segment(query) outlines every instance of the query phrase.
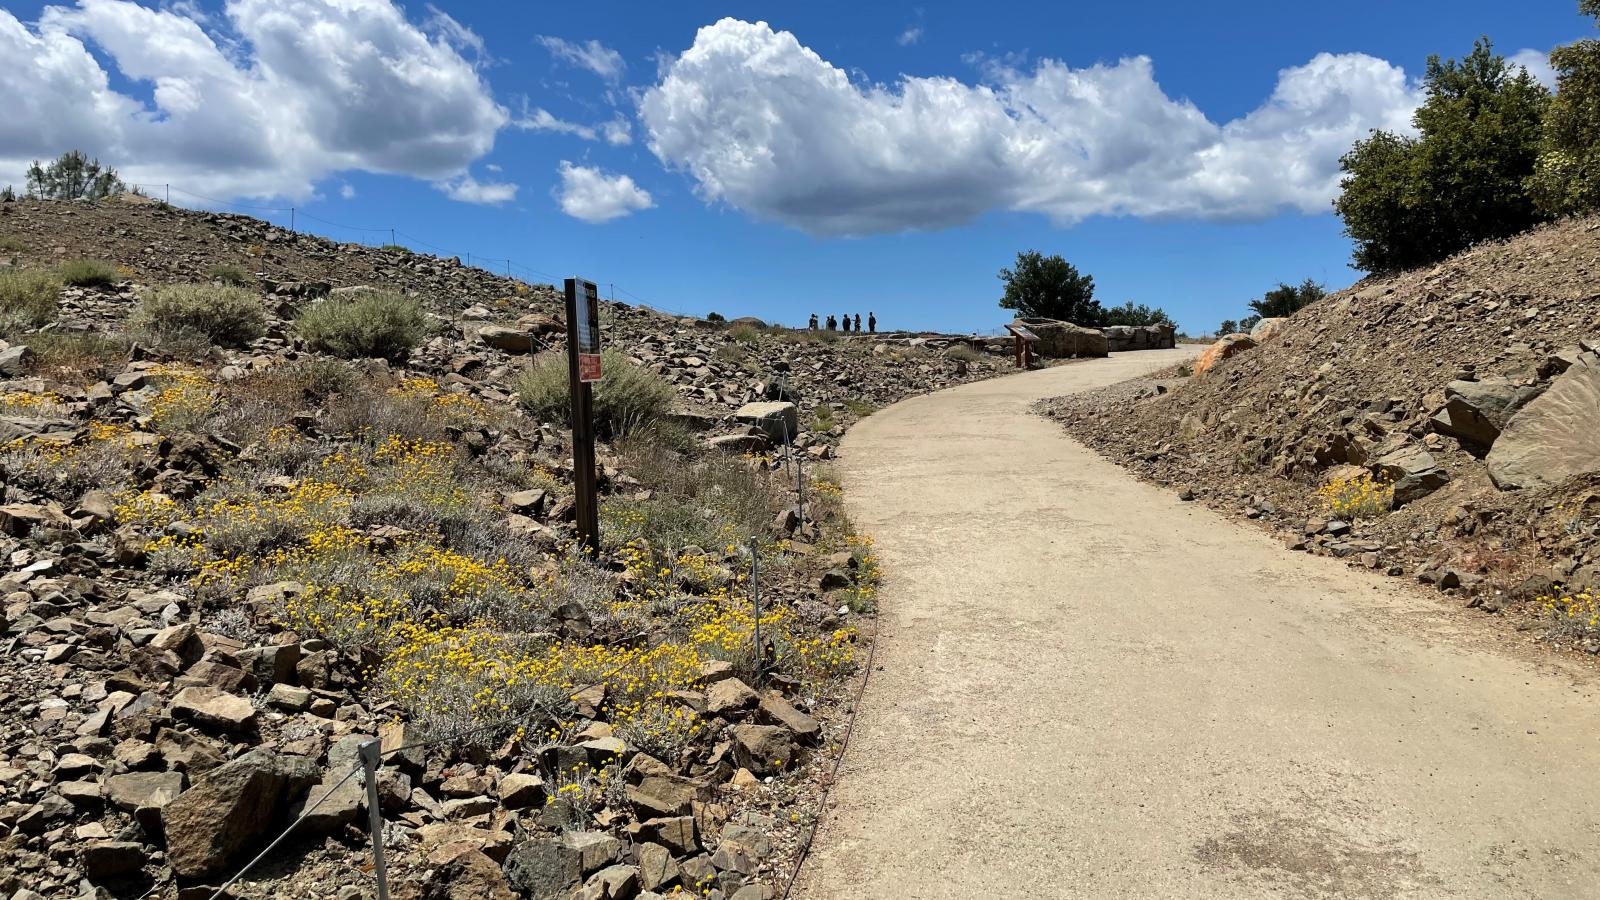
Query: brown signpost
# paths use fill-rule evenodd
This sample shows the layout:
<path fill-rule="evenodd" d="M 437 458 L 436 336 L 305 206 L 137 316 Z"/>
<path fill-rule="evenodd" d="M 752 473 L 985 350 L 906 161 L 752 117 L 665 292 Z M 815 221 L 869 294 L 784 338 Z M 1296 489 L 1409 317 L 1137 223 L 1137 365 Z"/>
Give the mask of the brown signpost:
<path fill-rule="evenodd" d="M 1010 324 L 1005 327 L 1012 335 L 1014 339 L 1014 350 L 1017 368 L 1024 369 L 1031 367 L 1033 360 L 1033 352 L 1032 345 L 1040 339 L 1029 329 L 1024 326 L 1015 324 Z"/>
<path fill-rule="evenodd" d="M 580 542 L 592 553 L 599 553 L 597 480 L 592 390 L 591 383 L 602 378 L 597 284 L 575 277 L 565 279 L 567 334 L 571 399 L 576 528 Z"/>

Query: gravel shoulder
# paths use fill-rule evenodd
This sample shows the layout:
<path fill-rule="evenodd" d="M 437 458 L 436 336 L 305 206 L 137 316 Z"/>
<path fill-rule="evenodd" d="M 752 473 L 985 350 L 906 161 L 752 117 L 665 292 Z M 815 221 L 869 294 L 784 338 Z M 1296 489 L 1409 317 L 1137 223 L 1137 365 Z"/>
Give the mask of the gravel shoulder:
<path fill-rule="evenodd" d="M 1427 595 L 1329 559 L 1288 554 L 1272 539 L 1136 480 L 1028 411 L 1035 400 L 1098 387 L 1181 361 L 1191 350 L 1136 353 L 973 384 L 901 402 L 854 426 L 842 445 L 842 469 L 850 512 L 876 542 L 885 573 L 877 660 L 844 770 L 796 895 L 809 898 L 1132 897 L 1583 897 L 1600 881 L 1600 808 L 1591 789 L 1600 767 L 1600 695 L 1590 675 L 1557 659 L 1529 660 L 1495 650 Z"/>

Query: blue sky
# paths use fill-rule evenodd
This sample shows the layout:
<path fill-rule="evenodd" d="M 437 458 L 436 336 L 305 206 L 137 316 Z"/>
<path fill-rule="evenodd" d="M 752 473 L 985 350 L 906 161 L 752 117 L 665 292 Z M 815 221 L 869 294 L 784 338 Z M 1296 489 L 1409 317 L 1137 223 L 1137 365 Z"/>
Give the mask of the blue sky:
<path fill-rule="evenodd" d="M 580 274 L 659 308 L 801 323 L 809 313 L 877 312 L 885 327 L 990 330 L 1003 322 L 996 271 L 1024 248 L 1059 253 L 1095 277 L 1100 300 L 1165 306 L 1188 330 L 1203 333 L 1278 281 L 1313 277 L 1337 289 L 1356 279 L 1338 223 L 1328 211 L 1337 155 L 1370 127 L 1405 127 L 1425 57 L 1463 54 L 1482 33 L 1537 70 L 1541 51 L 1593 32 L 1572 0 L 1532 3 L 930 4 L 413 4 L 392 8 L 386 0 L 250 0 L 141 6 L 121 0 L 86 0 L 73 6 L 0 2 L 0 89 L 27 99 L 0 129 L 0 180 L 13 180 L 26 160 L 78 145 L 116 164 L 131 178 L 245 205 L 296 209 L 298 224 L 338 238 L 388 242 L 386 228 L 462 255 L 513 259 L 526 277 Z M 356 232 L 306 218 L 377 228 Z"/>

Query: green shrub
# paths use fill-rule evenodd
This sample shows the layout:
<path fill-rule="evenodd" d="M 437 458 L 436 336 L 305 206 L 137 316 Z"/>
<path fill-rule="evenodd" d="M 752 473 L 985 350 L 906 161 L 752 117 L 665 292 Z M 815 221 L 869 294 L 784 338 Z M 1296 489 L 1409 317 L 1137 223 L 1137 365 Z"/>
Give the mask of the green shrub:
<path fill-rule="evenodd" d="M 603 436 L 623 436 L 648 425 L 668 413 L 677 395 L 672 386 L 657 375 L 633 364 L 621 352 L 606 350 L 602 352 L 603 378 L 593 386 L 593 409 L 596 427 Z M 517 378 L 516 388 L 520 401 L 529 412 L 544 421 L 567 422 L 571 414 L 568 363 L 564 353 L 550 352 L 541 355 L 530 369 Z"/>
<path fill-rule="evenodd" d="M 144 296 L 130 318 L 130 327 L 134 333 L 158 346 L 177 347 L 204 343 L 233 347 L 242 346 L 262 336 L 265 332 L 266 312 L 260 300 L 252 291 L 228 285 L 173 284 L 154 288 Z"/>
<path fill-rule="evenodd" d="M 411 249 L 403 245 L 395 244 L 384 244 L 379 248 L 386 251 L 405 253 L 411 253 Z"/>
<path fill-rule="evenodd" d="M 725 316 L 717 312 L 713 311 L 706 314 L 706 321 L 713 323 L 721 324 L 727 321 Z"/>
<path fill-rule="evenodd" d="M 241 266 L 229 263 L 220 263 L 212 266 L 208 269 L 207 276 L 210 280 L 228 285 L 241 286 L 250 286 L 254 284 L 254 278 Z"/>
<path fill-rule="evenodd" d="M 394 292 L 366 291 L 351 296 L 326 299 L 305 309 L 296 320 L 295 330 L 312 349 L 345 358 L 381 358 L 393 361 L 403 360 L 426 334 L 427 324 L 422 305 L 417 301 Z"/>
<path fill-rule="evenodd" d="M 732 328 L 729 332 L 729 337 L 734 341 L 741 344 L 752 345 L 756 343 L 761 333 L 760 329 L 748 323 L 740 323 Z"/>
<path fill-rule="evenodd" d="M 864 418 L 872 414 L 877 411 L 879 407 L 869 402 L 852 398 L 848 398 L 844 402 L 847 410 L 858 418 Z"/>
<path fill-rule="evenodd" d="M 21 240 L 11 235 L 0 235 L 0 252 L 6 252 L 11 253 L 24 251 L 26 248 Z"/>
<path fill-rule="evenodd" d="M 49 272 L 34 270 L 0 271 L 0 326 L 7 330 L 22 328 L 35 328 L 50 321 L 55 316 L 61 282 Z"/>
<path fill-rule="evenodd" d="M 105 287 L 113 285 L 121 280 L 121 276 L 112 264 L 99 260 L 83 258 L 69 261 L 59 267 L 60 280 L 68 285 L 82 287 Z"/>

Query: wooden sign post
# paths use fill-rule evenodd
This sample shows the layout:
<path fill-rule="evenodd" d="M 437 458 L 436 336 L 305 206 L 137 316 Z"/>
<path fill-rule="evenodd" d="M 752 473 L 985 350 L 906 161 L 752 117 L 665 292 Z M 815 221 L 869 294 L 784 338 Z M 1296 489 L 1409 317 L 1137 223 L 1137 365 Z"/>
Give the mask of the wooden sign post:
<path fill-rule="evenodd" d="M 572 422 L 576 528 L 580 542 L 593 554 L 599 553 L 597 478 L 592 393 L 591 383 L 602 378 L 598 298 L 597 285 L 575 277 L 565 279 L 565 291 Z"/>
<path fill-rule="evenodd" d="M 1012 334 L 1014 341 L 1014 351 L 1017 368 L 1022 369 L 1032 368 L 1033 360 L 1033 344 L 1040 339 L 1029 329 L 1021 325 L 1011 324 L 1004 327 Z"/>

